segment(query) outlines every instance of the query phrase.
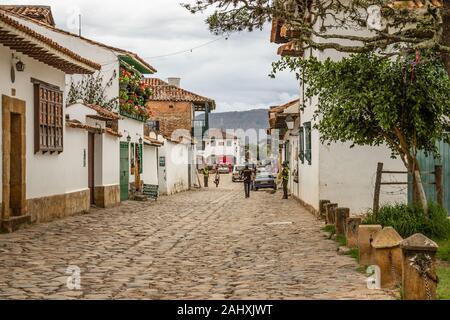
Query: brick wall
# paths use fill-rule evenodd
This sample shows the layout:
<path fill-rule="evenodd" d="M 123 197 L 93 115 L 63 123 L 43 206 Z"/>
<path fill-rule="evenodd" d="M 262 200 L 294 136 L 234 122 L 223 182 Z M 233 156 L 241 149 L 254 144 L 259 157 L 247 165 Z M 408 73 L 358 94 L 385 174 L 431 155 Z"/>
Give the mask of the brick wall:
<path fill-rule="evenodd" d="M 160 130 L 163 135 L 170 137 L 175 130 L 179 129 L 183 129 L 187 130 L 191 133 L 192 123 L 192 104 L 188 102 L 175 102 L 155 101 L 151 101 L 146 105 L 155 115 L 150 119 L 160 121 Z"/>

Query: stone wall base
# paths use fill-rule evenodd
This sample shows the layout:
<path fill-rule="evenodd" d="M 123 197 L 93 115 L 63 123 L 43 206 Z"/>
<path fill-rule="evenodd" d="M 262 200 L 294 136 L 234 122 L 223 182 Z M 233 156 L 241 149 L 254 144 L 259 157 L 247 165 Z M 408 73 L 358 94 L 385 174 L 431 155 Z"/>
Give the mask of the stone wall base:
<path fill-rule="evenodd" d="M 47 197 L 32 199 L 27 200 L 28 214 L 30 215 L 32 223 L 36 223 L 49 222 L 71 216 L 79 213 L 88 212 L 90 208 L 90 189 L 72 193 Z"/>
<path fill-rule="evenodd" d="M 103 186 L 95 187 L 94 192 L 94 201 L 96 206 L 102 208 L 112 208 L 120 205 L 120 187 L 119 185 L 115 185 L 113 186 Z"/>
<path fill-rule="evenodd" d="M 293 195 L 291 195 L 293 199 L 294 199 L 302 205 L 306 209 L 317 218 L 321 217 L 320 216 L 320 214 L 318 210 L 313 207 L 313 206 L 308 203 L 307 203 L 301 199 L 300 199 Z"/>
<path fill-rule="evenodd" d="M 30 224 L 31 218 L 30 220 L 30 216 L 20 216 L 18 217 L 11 217 L 10 219 L 6 220 L 0 221 L 0 232 L 3 233 L 11 233 L 21 229 L 22 228 L 29 224 Z"/>

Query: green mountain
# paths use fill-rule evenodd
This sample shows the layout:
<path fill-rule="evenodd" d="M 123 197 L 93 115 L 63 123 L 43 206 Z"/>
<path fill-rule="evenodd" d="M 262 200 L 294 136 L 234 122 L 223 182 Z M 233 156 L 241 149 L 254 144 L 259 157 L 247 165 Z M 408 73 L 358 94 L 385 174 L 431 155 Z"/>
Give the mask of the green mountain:
<path fill-rule="evenodd" d="M 215 128 L 227 130 L 228 129 L 232 129 L 236 130 L 241 129 L 245 131 L 249 129 L 265 130 L 269 127 L 268 116 L 268 109 L 256 109 L 247 111 L 237 112 L 211 113 L 210 116 L 210 128 Z M 199 120 L 203 120 L 205 115 L 200 115 L 196 118 Z"/>

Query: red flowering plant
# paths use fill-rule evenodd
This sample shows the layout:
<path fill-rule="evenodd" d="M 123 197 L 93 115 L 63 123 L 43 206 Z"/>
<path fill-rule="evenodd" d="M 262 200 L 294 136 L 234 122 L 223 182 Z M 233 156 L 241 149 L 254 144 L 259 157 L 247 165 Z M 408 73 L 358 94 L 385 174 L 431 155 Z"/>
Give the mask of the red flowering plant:
<path fill-rule="evenodd" d="M 147 103 L 152 94 L 150 87 L 143 81 L 141 75 L 137 72 L 132 72 L 124 68 L 121 68 L 120 75 L 120 90 L 119 99 L 121 111 L 126 114 L 133 116 L 137 116 L 145 120 L 149 119 L 150 114 L 146 106 Z"/>

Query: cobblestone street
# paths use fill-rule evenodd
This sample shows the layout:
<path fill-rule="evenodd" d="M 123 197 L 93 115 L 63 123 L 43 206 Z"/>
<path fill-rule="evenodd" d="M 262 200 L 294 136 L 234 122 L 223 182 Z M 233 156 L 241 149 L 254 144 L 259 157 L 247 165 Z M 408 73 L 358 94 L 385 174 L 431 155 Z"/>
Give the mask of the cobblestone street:
<path fill-rule="evenodd" d="M 94 210 L 88 214 L 46 224 L 35 225 L 10 235 L 0 235 L 0 299 L 293 299 L 385 299 L 393 298 L 381 291 L 371 291 L 365 288 L 365 276 L 356 271 L 357 265 L 354 260 L 336 253 L 337 243 L 325 239 L 320 222 L 293 200 L 282 201 L 280 191 L 276 195 L 263 191 L 253 194 L 250 200 L 244 200 L 241 184 L 233 184 L 224 175 L 221 187 L 183 193 L 148 203 L 129 202 L 116 209 Z M 81 290 L 70 291 L 67 287 L 67 266 L 78 266 L 81 270 Z M 278 222 L 292 222 L 292 224 L 275 224 Z"/>

